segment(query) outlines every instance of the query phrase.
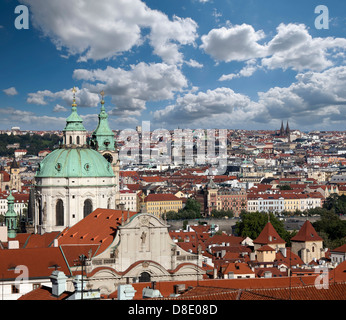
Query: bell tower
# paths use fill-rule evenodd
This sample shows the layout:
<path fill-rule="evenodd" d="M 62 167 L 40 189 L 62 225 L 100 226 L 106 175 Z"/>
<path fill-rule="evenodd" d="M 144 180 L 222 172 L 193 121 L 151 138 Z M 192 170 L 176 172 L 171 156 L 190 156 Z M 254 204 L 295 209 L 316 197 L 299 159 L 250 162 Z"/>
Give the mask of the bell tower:
<path fill-rule="evenodd" d="M 120 203 L 119 180 L 120 163 L 119 165 L 118 152 L 116 142 L 113 131 L 110 129 L 108 121 L 108 115 L 105 109 L 104 93 L 105 92 L 101 91 L 101 110 L 98 116 L 98 123 L 97 127 L 93 133 L 92 132 L 92 137 L 90 142 L 90 146 L 104 156 L 105 158 L 112 166 L 113 171 L 116 178 L 116 189 L 115 202 L 116 208 Z"/>

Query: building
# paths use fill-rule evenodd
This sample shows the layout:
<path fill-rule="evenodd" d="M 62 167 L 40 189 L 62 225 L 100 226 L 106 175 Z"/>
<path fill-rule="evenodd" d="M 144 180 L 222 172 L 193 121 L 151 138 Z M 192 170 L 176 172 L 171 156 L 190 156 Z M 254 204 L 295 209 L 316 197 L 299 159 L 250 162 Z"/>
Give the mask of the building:
<path fill-rule="evenodd" d="M 273 226 L 269 221 L 265 226 L 262 231 L 257 238 L 253 241 L 254 245 L 254 251 L 257 252 L 257 250 L 264 246 L 270 246 L 272 249 L 277 250 L 281 248 L 285 248 L 286 243 L 279 235 Z"/>
<path fill-rule="evenodd" d="M 208 213 L 210 216 L 213 210 L 222 211 L 220 210 L 228 211 L 232 211 L 235 216 L 238 217 L 242 210 L 247 210 L 247 195 L 245 189 L 235 188 L 230 188 L 224 187 L 218 188 L 215 183 L 211 180 L 207 185 L 206 192 L 206 198 Z"/>
<path fill-rule="evenodd" d="M 119 204 L 122 205 L 124 210 L 136 211 L 137 213 L 140 209 L 139 206 L 140 200 L 138 196 L 137 192 L 130 190 L 120 190 L 119 195 Z"/>
<path fill-rule="evenodd" d="M 23 215 L 27 212 L 29 201 L 29 194 L 27 193 L 17 193 L 11 192 L 13 197 L 15 198 L 14 203 L 14 209 L 18 216 Z M 8 194 L 7 192 L 5 193 L 0 193 L 0 215 L 5 215 L 6 212 L 8 208 L 8 202 L 7 200 Z"/>
<path fill-rule="evenodd" d="M 343 245 L 334 249 L 330 250 L 330 254 L 331 262 L 337 264 L 339 264 L 345 261 L 346 259 L 346 244 Z"/>
<path fill-rule="evenodd" d="M 279 213 L 285 210 L 285 201 L 283 196 L 279 194 L 248 194 L 247 197 L 247 205 L 248 211 L 253 212 L 259 211 L 260 212 L 274 212 Z"/>
<path fill-rule="evenodd" d="M 112 165 L 113 161 L 107 161 L 105 157 L 99 152 L 91 148 L 87 141 L 87 133 L 82 119 L 77 112 L 77 105 L 73 96 L 72 112 L 66 120 L 66 125 L 63 131 L 63 142 L 60 147 L 49 154 L 44 158 L 40 164 L 35 176 L 35 213 L 34 218 L 35 232 L 41 233 L 55 231 L 61 231 L 68 226 L 72 226 L 84 218 L 97 208 L 107 208 L 114 209 L 116 205 L 116 198 L 118 182 L 117 177 L 114 173 Z"/>
<path fill-rule="evenodd" d="M 175 196 L 176 195 L 170 194 L 149 194 L 148 196 L 144 198 L 145 210 L 145 211 L 154 215 L 158 217 L 160 217 L 166 212 L 171 211 L 178 212 L 179 209 L 182 209 L 183 205 L 182 199 Z"/>
<path fill-rule="evenodd" d="M 313 260 L 318 260 L 325 257 L 325 252 L 323 248 L 323 240 L 317 233 L 309 220 L 306 220 L 302 227 L 301 227 L 299 231 L 295 236 L 291 238 L 292 248 L 292 252 L 298 255 L 303 261 L 306 264 L 310 263 Z"/>
<path fill-rule="evenodd" d="M 11 163 L 9 170 L 9 172 L 5 171 L 4 168 L 0 168 L 0 189 L 1 191 L 10 190 L 16 190 L 17 192 L 21 192 L 22 190 L 22 185 L 20 173 L 20 167 L 15 158 Z"/>

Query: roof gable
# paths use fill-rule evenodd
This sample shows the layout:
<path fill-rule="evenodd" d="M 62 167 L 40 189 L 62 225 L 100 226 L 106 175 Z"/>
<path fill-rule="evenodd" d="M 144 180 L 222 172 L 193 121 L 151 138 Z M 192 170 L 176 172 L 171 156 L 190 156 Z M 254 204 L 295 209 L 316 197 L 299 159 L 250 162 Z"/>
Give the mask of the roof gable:
<path fill-rule="evenodd" d="M 306 220 L 302 227 L 301 227 L 299 231 L 291 240 L 292 241 L 304 242 L 307 241 L 323 241 L 323 240 L 317 233 L 309 220 Z"/>
<path fill-rule="evenodd" d="M 275 229 L 270 222 L 268 222 L 260 234 L 253 242 L 253 243 L 260 244 L 284 244 L 286 243 L 279 235 Z"/>

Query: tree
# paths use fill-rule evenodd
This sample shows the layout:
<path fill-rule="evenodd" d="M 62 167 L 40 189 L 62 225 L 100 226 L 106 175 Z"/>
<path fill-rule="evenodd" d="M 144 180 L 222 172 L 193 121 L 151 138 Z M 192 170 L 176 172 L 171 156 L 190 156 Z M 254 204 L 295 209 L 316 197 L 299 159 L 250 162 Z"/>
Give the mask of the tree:
<path fill-rule="evenodd" d="M 344 195 L 339 196 L 338 194 L 331 194 L 330 196 L 326 198 L 326 200 L 323 205 L 323 209 L 324 208 L 328 210 L 334 209 L 336 214 L 342 215 L 340 214 L 346 214 L 346 196 Z"/>
<path fill-rule="evenodd" d="M 237 222 L 235 228 L 235 233 L 239 236 L 245 237 L 249 237 L 252 239 L 256 239 L 262 231 L 269 220 L 273 226 L 280 236 L 287 242 L 288 242 L 290 234 L 285 230 L 283 222 L 278 219 L 273 213 L 259 212 L 249 212 L 243 211 L 240 216 L 240 221 Z"/>
<path fill-rule="evenodd" d="M 199 216 L 201 211 L 201 205 L 197 200 L 190 198 L 188 198 L 186 202 L 185 207 L 182 209 L 186 211 L 191 211 L 195 213 Z"/>
<path fill-rule="evenodd" d="M 319 220 L 313 223 L 313 226 L 315 229 L 324 240 L 325 246 L 332 249 L 346 243 L 346 220 L 341 220 L 337 213 L 333 210 L 323 210 L 321 216 Z"/>
<path fill-rule="evenodd" d="M 213 209 L 211 212 L 211 216 L 215 218 L 221 218 L 228 217 L 230 218 L 234 216 L 233 212 L 231 211 L 233 210 L 219 210 Z"/>

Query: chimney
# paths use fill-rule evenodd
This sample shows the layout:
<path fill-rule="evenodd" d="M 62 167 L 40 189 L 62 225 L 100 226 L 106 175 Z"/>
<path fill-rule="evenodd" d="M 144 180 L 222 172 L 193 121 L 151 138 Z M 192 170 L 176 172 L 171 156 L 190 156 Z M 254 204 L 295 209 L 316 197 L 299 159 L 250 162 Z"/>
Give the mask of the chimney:
<path fill-rule="evenodd" d="M 59 297 L 61 294 L 65 292 L 66 288 L 66 280 L 67 278 L 63 272 L 55 270 L 56 271 L 53 271 L 50 277 L 52 284 L 52 295 L 56 297 Z"/>
<path fill-rule="evenodd" d="M 152 281 L 151 283 L 151 287 L 154 291 L 156 288 L 156 281 Z"/>

